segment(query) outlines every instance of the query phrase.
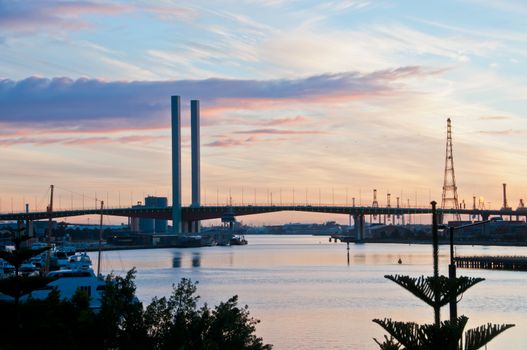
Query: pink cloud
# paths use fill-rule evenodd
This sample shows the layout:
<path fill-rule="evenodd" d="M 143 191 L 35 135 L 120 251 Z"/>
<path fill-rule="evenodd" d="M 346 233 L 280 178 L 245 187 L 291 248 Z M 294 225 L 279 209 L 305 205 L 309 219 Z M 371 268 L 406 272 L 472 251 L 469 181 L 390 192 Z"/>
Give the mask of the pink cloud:
<path fill-rule="evenodd" d="M 0 29 L 25 33 L 39 31 L 44 27 L 58 29 L 81 29 L 91 26 L 88 22 L 81 20 L 79 17 L 85 14 L 96 14 L 109 15 L 119 13 L 128 10 L 129 6 L 88 1 L 78 1 L 74 2 L 68 1 L 38 0 L 26 0 L 24 1 L 0 2 Z"/>
<path fill-rule="evenodd" d="M 256 142 L 261 141 L 261 140 L 254 136 L 251 136 L 247 138 L 243 139 L 236 139 L 229 137 L 224 136 L 220 136 L 220 139 L 210 143 L 205 144 L 205 146 L 214 147 L 226 147 L 241 146 L 251 144 Z"/>
<path fill-rule="evenodd" d="M 153 5 L 151 6 L 147 6 L 142 9 L 145 11 L 156 14 L 160 19 L 169 21 L 174 19 L 188 21 L 193 19 L 197 16 L 197 12 L 193 9 L 177 6 L 157 6 Z"/>
<path fill-rule="evenodd" d="M 294 125 L 299 124 L 306 123 L 309 119 L 304 116 L 299 115 L 293 118 L 278 118 L 262 122 L 261 125 L 268 126 L 289 125 Z"/>
<path fill-rule="evenodd" d="M 304 135 L 321 134 L 325 134 L 325 132 L 317 130 L 287 130 L 273 129 L 267 128 L 269 129 L 257 129 L 242 131 L 237 131 L 233 133 L 237 134 L 241 134 L 262 135 L 270 135 L 274 134 L 283 135 Z"/>

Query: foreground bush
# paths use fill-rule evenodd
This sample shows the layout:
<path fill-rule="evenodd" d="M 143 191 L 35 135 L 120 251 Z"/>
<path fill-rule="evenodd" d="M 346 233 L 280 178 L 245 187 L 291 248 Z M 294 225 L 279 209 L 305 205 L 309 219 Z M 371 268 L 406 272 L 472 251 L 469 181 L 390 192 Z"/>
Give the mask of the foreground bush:
<path fill-rule="evenodd" d="M 88 296 L 80 291 L 70 300 L 61 300 L 59 294 L 54 290 L 46 300 L 31 300 L 24 304 L 0 303 L 0 325 L 3 335 L 0 339 L 0 349 L 27 349 L 36 346 L 40 349 L 160 349 L 271 349 L 272 345 L 264 344 L 262 339 L 255 335 L 255 326 L 259 321 L 249 316 L 248 306 L 239 307 L 237 295 L 213 308 L 207 306 L 197 307 L 196 284 L 187 279 L 182 279 L 168 298 L 155 298 L 145 309 L 135 296 L 135 270 L 130 270 L 125 277 L 108 277 L 101 309 L 97 313 L 89 309 Z"/>

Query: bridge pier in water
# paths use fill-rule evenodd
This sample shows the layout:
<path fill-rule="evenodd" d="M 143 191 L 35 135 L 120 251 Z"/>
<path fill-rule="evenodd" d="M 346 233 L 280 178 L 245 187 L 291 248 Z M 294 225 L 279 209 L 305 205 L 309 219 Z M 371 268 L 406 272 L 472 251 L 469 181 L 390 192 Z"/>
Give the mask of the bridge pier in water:
<path fill-rule="evenodd" d="M 353 215 L 354 225 L 354 233 L 356 238 L 356 242 L 359 243 L 363 241 L 364 239 L 365 218 L 365 214 L 355 214 Z"/>

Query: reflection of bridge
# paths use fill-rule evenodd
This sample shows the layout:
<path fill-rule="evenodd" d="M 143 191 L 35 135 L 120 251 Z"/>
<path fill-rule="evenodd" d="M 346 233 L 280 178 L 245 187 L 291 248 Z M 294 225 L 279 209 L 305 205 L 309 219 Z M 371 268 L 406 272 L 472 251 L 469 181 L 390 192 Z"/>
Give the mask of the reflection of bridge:
<path fill-rule="evenodd" d="M 181 207 L 181 218 L 183 223 L 188 223 L 182 228 L 182 232 L 193 232 L 192 222 L 204 220 L 221 218 L 226 215 L 233 216 L 239 216 L 260 214 L 284 211 L 291 211 L 349 215 L 353 217 L 357 240 L 364 237 L 365 217 L 369 215 L 405 215 L 428 214 L 432 212 L 431 208 L 356 207 L 342 206 L 313 206 L 309 205 L 287 206 L 257 206 L 250 205 L 246 206 L 219 206 Z M 71 217 L 85 215 L 96 215 L 100 214 L 116 216 L 163 219 L 170 220 L 172 216 L 172 207 L 156 208 L 142 207 L 138 208 L 127 208 L 99 209 L 55 211 L 51 213 L 47 212 L 36 212 L 22 213 L 0 214 L 0 221 L 30 221 L 54 218 Z M 527 210 L 489 210 L 467 209 L 438 209 L 438 213 L 442 216 L 452 214 L 470 215 L 472 217 L 479 217 L 483 220 L 488 220 L 491 215 L 504 216 L 527 217 Z"/>

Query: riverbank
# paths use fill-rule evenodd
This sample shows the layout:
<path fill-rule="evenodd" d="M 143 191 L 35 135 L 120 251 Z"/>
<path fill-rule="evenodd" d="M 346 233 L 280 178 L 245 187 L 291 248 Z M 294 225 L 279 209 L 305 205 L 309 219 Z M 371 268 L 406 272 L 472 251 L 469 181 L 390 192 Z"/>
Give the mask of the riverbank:
<path fill-rule="evenodd" d="M 527 242 L 507 242 L 485 241 L 455 241 L 453 245 L 460 246 L 490 246 L 513 247 L 527 247 Z M 431 240 L 418 240 L 396 239 L 366 239 L 361 242 L 356 244 L 396 244 L 419 245 L 430 245 L 432 244 Z M 137 249 L 155 249 L 178 248 L 184 248 L 180 246 L 164 245 L 109 245 L 107 244 L 102 246 L 102 251 L 136 250 Z M 98 246 L 93 244 L 77 250 L 91 252 L 98 251 Z M 448 240 L 444 239 L 439 241 L 439 245 L 448 245 L 451 243 Z M 296 236 L 317 237 L 319 238 L 324 236 L 316 235 L 294 235 Z M 281 236 L 286 237 L 290 235 L 275 234 L 265 236 L 279 237 Z M 257 237 L 262 235 L 248 235 L 251 237 Z M 351 241 L 349 243 L 355 243 L 357 242 Z M 342 242 L 336 242 L 340 244 Z"/>

